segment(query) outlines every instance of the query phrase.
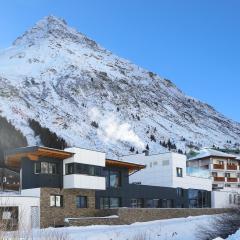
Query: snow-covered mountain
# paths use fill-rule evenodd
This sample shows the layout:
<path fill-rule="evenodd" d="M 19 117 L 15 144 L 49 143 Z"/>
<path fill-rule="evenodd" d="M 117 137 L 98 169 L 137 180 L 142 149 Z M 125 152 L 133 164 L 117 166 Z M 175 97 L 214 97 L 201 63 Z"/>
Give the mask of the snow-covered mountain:
<path fill-rule="evenodd" d="M 50 16 L 41 20 L 33 27 L 16 40 L 11 47 L 0 52 L 0 115 L 6 118 L 25 135 L 29 144 L 41 144 L 28 123 L 28 119 L 35 119 L 42 125 L 66 140 L 69 145 L 91 148 L 106 151 L 113 155 L 128 154 L 131 147 L 139 151 L 143 151 L 148 143 L 151 152 L 160 152 L 164 148 L 158 143 L 171 139 L 171 142 L 176 144 L 177 148 L 185 150 L 186 146 L 190 144 L 201 146 L 224 146 L 228 141 L 232 144 L 240 143 L 240 124 L 229 119 L 219 113 L 210 106 L 195 99 L 187 96 L 170 81 L 113 54 L 82 34 L 66 25 L 66 21 Z"/>

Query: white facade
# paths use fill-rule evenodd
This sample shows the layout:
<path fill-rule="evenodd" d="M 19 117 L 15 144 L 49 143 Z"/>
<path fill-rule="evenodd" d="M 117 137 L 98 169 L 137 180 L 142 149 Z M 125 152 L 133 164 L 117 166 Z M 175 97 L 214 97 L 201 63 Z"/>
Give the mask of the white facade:
<path fill-rule="evenodd" d="M 188 176 L 186 170 L 186 156 L 181 154 L 169 152 L 171 153 L 167 153 L 147 156 L 144 154 L 139 154 L 126 156 L 122 157 L 123 160 L 146 165 L 146 168 L 130 176 L 130 183 L 137 183 L 145 185 L 158 186 L 170 187 L 177 188 L 177 187 L 185 189 L 199 189 L 211 191 L 212 188 L 211 183 L 211 179 L 207 178 Z M 182 173 L 181 177 L 177 176 L 177 168 L 181 169 Z"/>
<path fill-rule="evenodd" d="M 24 190 L 21 194 L 5 193 L 0 195 L 0 206 L 1 208 L 8 207 L 18 207 L 18 222 L 19 230 L 22 231 L 27 231 L 33 228 L 40 228 L 40 195 L 38 196 L 37 192 L 41 193 L 40 192 L 40 189 L 30 189 L 33 193 L 32 197 L 30 193 L 31 192 L 24 192 Z"/>
<path fill-rule="evenodd" d="M 228 191 L 212 191 L 211 196 L 211 204 L 212 208 L 226 208 L 239 207 L 240 203 L 240 195 L 238 192 Z"/>
<path fill-rule="evenodd" d="M 63 187 L 66 189 L 77 188 L 86 189 L 105 190 L 106 188 L 106 182 L 105 177 L 93 176 L 81 174 L 76 174 L 66 175 L 66 170 L 65 168 L 66 164 L 71 163 L 79 163 L 97 166 L 105 167 L 105 153 L 86 149 L 74 148 L 67 148 L 66 151 L 74 153 L 74 155 L 70 158 L 63 160 Z"/>

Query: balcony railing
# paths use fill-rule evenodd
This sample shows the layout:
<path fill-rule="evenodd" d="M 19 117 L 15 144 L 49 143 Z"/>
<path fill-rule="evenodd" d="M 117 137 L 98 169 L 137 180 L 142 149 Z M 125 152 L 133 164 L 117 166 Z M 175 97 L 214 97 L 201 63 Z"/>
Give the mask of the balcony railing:
<path fill-rule="evenodd" d="M 237 182 L 238 180 L 238 179 L 234 177 L 233 179 L 233 177 L 229 177 L 228 179 L 227 177 L 227 182 Z"/>
<path fill-rule="evenodd" d="M 237 165 L 236 165 L 230 164 L 232 165 L 228 164 L 227 165 L 227 170 L 237 170 Z"/>
<path fill-rule="evenodd" d="M 225 181 L 225 177 L 214 177 L 214 181 L 218 181 L 223 182 Z"/>
<path fill-rule="evenodd" d="M 213 164 L 213 168 L 216 169 L 224 169 L 224 165 L 222 164 Z"/>

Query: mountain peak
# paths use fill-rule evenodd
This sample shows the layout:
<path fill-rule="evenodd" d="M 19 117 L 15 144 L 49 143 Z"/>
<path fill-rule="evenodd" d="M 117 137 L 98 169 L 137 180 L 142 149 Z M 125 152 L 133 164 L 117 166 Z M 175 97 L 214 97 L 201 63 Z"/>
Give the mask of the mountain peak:
<path fill-rule="evenodd" d="M 30 46 L 35 44 L 43 39 L 54 39 L 55 42 L 57 39 L 80 43 L 84 43 L 91 46 L 91 47 L 95 46 L 96 48 L 97 44 L 95 42 L 89 39 L 84 35 L 80 33 L 74 29 L 68 26 L 65 20 L 52 15 L 45 17 L 36 23 L 32 28 L 28 30 L 21 36 L 16 39 L 12 44 L 16 46 L 21 45 L 26 45 Z"/>

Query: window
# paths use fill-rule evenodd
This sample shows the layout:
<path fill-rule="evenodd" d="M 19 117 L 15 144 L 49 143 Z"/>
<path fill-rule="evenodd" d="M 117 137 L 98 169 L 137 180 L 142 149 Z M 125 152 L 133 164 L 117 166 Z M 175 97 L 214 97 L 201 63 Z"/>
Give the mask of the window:
<path fill-rule="evenodd" d="M 101 197 L 100 200 L 100 209 L 105 209 L 109 208 L 109 198 L 107 197 Z"/>
<path fill-rule="evenodd" d="M 162 162 L 162 166 L 168 166 L 169 164 L 169 160 L 163 160 Z"/>
<path fill-rule="evenodd" d="M 100 200 L 100 207 L 101 209 L 116 208 L 121 207 L 121 198 L 115 197 L 101 197 Z"/>
<path fill-rule="evenodd" d="M 159 208 L 159 199 L 150 199 L 146 201 L 147 208 Z"/>
<path fill-rule="evenodd" d="M 225 173 L 225 177 L 230 178 L 230 173 Z"/>
<path fill-rule="evenodd" d="M 57 174 L 57 165 L 54 163 L 49 163 L 49 174 Z"/>
<path fill-rule="evenodd" d="M 141 199 L 131 199 L 131 207 L 134 208 L 143 208 L 144 204 L 144 203 L 143 199 L 139 198 Z"/>
<path fill-rule="evenodd" d="M 217 177 L 217 175 L 218 177 L 217 172 L 212 172 L 212 176 L 215 177 Z"/>
<path fill-rule="evenodd" d="M 120 186 L 120 172 L 118 171 L 110 171 L 109 174 L 109 185 L 110 187 L 114 187 L 115 188 Z"/>
<path fill-rule="evenodd" d="M 122 172 L 113 170 L 105 169 L 104 173 L 106 177 L 106 187 L 109 188 L 109 187 L 116 188 L 121 186 L 121 173 Z"/>
<path fill-rule="evenodd" d="M 182 168 L 177 167 L 176 169 L 176 173 L 177 177 L 183 177 L 183 173 Z"/>
<path fill-rule="evenodd" d="M 42 162 L 38 162 L 34 164 L 34 173 L 37 174 L 56 174 L 58 173 L 57 169 L 57 165 L 56 163 Z"/>
<path fill-rule="evenodd" d="M 182 188 L 178 188 L 176 189 L 177 193 L 177 197 L 183 197 L 184 193 L 184 190 Z"/>
<path fill-rule="evenodd" d="M 189 208 L 200 208 L 209 207 L 209 196 L 207 191 L 203 190 L 189 189 L 188 192 L 188 194 Z"/>
<path fill-rule="evenodd" d="M 172 208 L 173 206 L 173 200 L 171 199 L 163 199 L 162 202 L 162 207 L 165 208 Z"/>
<path fill-rule="evenodd" d="M 85 196 L 77 196 L 76 199 L 76 207 L 79 208 L 87 208 L 87 197 Z"/>
<path fill-rule="evenodd" d="M 112 197 L 108 200 L 110 200 L 110 208 L 116 208 L 120 207 L 120 198 L 114 198 Z"/>
<path fill-rule="evenodd" d="M 44 174 L 48 174 L 48 169 L 49 171 L 48 166 L 48 162 L 41 162 L 41 173 Z"/>
<path fill-rule="evenodd" d="M 63 196 L 61 195 L 51 195 L 50 198 L 50 206 L 53 207 L 63 207 Z"/>
<path fill-rule="evenodd" d="M 99 166 L 90 165 L 86 164 L 76 163 L 67 163 L 69 164 L 65 164 L 65 173 L 66 175 L 73 174 L 83 174 L 93 176 L 102 176 L 101 169 L 103 169 Z"/>

